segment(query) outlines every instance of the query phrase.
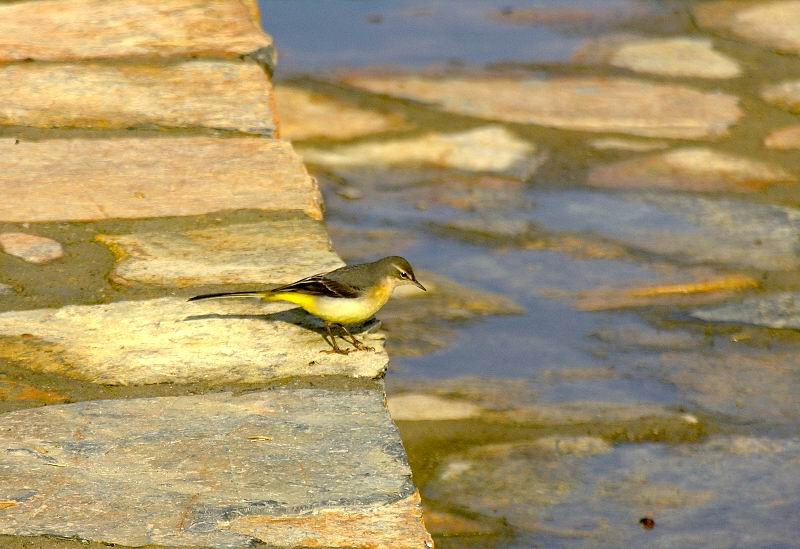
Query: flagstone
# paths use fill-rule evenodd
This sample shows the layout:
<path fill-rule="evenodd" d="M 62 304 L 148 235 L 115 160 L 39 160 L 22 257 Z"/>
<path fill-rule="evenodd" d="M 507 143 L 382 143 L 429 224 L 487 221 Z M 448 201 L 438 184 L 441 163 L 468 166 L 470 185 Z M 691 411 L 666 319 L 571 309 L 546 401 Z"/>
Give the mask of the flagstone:
<path fill-rule="evenodd" d="M 248 60 L 196 59 L 170 62 L 113 64 L 97 62 L 67 63 L 15 63 L 0 65 L 0 79 L 5 83 L 0 89 L 0 103 L 5 106 L 0 112 L 0 125 L 13 126 L 95 128 L 99 129 L 160 128 L 203 128 L 232 131 L 271 136 L 276 133 L 276 124 L 271 104 L 271 86 L 268 76 L 257 62 Z"/>
<path fill-rule="evenodd" d="M 108 2 L 104 0 L 37 0 L 36 4 L 17 2 L 0 4 L 0 36 L 4 37 L 0 49 L 0 61 L 40 60 L 55 61 L 142 57 L 177 57 L 200 56 L 233 58 L 249 54 L 264 48 L 272 48 L 272 39 L 262 32 L 244 2 L 238 0 L 140 0 Z"/>
<path fill-rule="evenodd" d="M 589 185 L 619 189 L 640 188 L 658 188 L 687 191 L 708 192 L 756 192 L 772 184 L 796 182 L 796 178 L 782 168 L 764 162 L 706 148 L 683 148 L 662 153 L 629 159 L 594 167 L 590 169 L 587 181 Z"/>
<path fill-rule="evenodd" d="M 343 78 L 345 83 L 369 91 L 432 104 L 451 113 L 522 124 L 533 124 L 572 130 L 598 132 L 615 132 L 650 137 L 665 137 L 695 139 L 727 135 L 728 128 L 742 116 L 737 97 L 723 93 L 701 91 L 684 85 L 655 83 L 627 78 L 597 77 L 562 77 L 519 79 L 507 78 L 465 77 L 387 76 L 363 74 L 354 74 Z"/>
<path fill-rule="evenodd" d="M 800 23 L 800 1 L 788 1 L 750 2 L 738 0 L 723 0 L 715 2 L 705 2 L 694 5 L 691 9 L 696 22 L 703 28 L 730 33 L 749 42 L 770 48 L 780 52 L 796 54 L 800 53 L 800 34 L 797 30 Z"/>
<path fill-rule="evenodd" d="M 0 249 L 7 254 L 12 255 L 31 263 L 40 264 L 44 264 L 64 256 L 63 246 L 58 242 L 52 239 L 35 235 L 24 233 L 5 232 L 0 234 Z"/>
<path fill-rule="evenodd" d="M 372 110 L 363 109 L 329 96 L 286 85 L 279 85 L 275 93 L 281 128 L 281 138 L 289 140 L 299 140 L 312 138 L 347 139 L 365 135 L 408 127 L 410 125 L 398 114 L 385 114 Z"/>
<path fill-rule="evenodd" d="M 522 140 L 501 126 L 485 126 L 458 133 L 427 133 L 420 136 L 341 146 L 330 149 L 310 148 L 298 148 L 299 152 L 307 162 L 320 164 L 332 169 L 343 168 L 381 166 L 400 166 L 429 165 L 442 168 L 451 168 L 477 172 L 496 172 L 525 178 L 531 176 L 546 159 L 546 155 L 538 150 L 535 144 Z"/>
<path fill-rule="evenodd" d="M 116 283 L 127 284 L 134 282 L 178 287 L 217 284 L 256 283 L 284 284 L 308 276 L 340 267 L 344 264 L 331 249 L 330 242 L 323 224 L 302 215 L 278 220 L 183 231 L 170 231 L 97 236 L 98 241 L 109 245 L 118 261 L 110 278 Z"/>
<path fill-rule="evenodd" d="M 265 544 L 277 547 L 309 546 L 422 548 L 431 543 L 422 523 L 419 499 L 396 429 L 387 414 L 381 390 L 274 389 L 269 391 L 93 401 L 12 412 L 0 415 L 0 500 L 5 503 L 0 514 L 0 533 L 24 536 L 54 536 L 127 546 L 157 545 L 164 546 L 241 547 Z"/>
<path fill-rule="evenodd" d="M 735 78 L 741 74 L 741 68 L 735 60 L 716 51 L 710 39 L 681 36 L 675 36 L 664 38 L 655 38 L 627 35 L 611 35 L 589 41 L 573 55 L 572 62 L 587 64 L 605 64 L 638 72 L 663 76 L 717 79 Z"/>
<path fill-rule="evenodd" d="M 288 142 L 251 137 L 225 139 L 200 136 L 96 139 L 59 139 L 0 143 L 0 182 L 4 189 L 4 200 L 0 202 L 0 222 L 26 222 L 197 215 L 216 211 L 249 208 L 268 210 L 295 210 L 319 220 L 322 216 L 319 190 Z"/>
<path fill-rule="evenodd" d="M 101 384 L 122 385 L 205 382 L 212 383 L 239 382 L 260 382 L 295 376 L 337 375 L 373 378 L 383 375 L 388 359 L 383 349 L 383 335 L 365 333 L 361 336 L 375 351 L 354 352 L 348 355 L 324 354 L 330 347 L 321 336 L 324 332 L 321 322 L 291 305 L 282 303 L 263 303 L 255 299 L 202 301 L 189 303 L 183 298 L 170 297 L 141 301 L 124 301 L 99 305 L 73 305 L 55 309 L 11 311 L 0 314 L 0 356 L 35 371 L 53 373 Z"/>

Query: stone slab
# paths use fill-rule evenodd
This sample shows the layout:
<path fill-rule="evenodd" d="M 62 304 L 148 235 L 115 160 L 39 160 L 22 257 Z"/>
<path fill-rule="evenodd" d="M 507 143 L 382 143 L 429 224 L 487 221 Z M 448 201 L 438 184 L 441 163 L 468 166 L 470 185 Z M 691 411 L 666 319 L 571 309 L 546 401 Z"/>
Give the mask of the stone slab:
<path fill-rule="evenodd" d="M 698 25 L 704 28 L 732 34 L 751 43 L 767 47 L 780 52 L 796 54 L 800 53 L 800 35 L 797 31 L 800 20 L 800 1 L 781 1 L 753 2 L 738 0 L 723 0 L 715 2 L 704 2 L 692 6 L 692 12 Z"/>
<path fill-rule="evenodd" d="M 332 250 L 325 227 L 322 223 L 302 216 L 292 218 L 258 223 L 238 224 L 221 227 L 174 232 L 156 232 L 121 235 L 99 235 L 96 239 L 110 246 L 118 261 L 111 276 L 113 282 L 125 285 L 133 282 L 180 287 L 217 284 L 257 283 L 286 284 L 307 276 L 341 267 L 343 263 Z"/>
<path fill-rule="evenodd" d="M 657 154 L 637 157 L 591 168 L 587 179 L 588 185 L 615 189 L 648 188 L 703 192 L 733 192 L 752 193 L 774 184 L 795 182 L 796 178 L 780 167 L 756 160 L 706 148 L 696 147 L 679 149 Z"/>
<path fill-rule="evenodd" d="M 0 102 L 4 107 L 0 112 L 0 125 L 44 127 L 69 127 L 102 129 L 157 128 L 207 128 L 273 136 L 277 127 L 271 103 L 271 86 L 268 76 L 255 60 L 239 60 L 200 59 L 157 63 L 112 64 L 96 62 L 70 63 L 16 63 L 0 65 Z"/>
<path fill-rule="evenodd" d="M 0 416 L 0 501 L 0 533 L 29 536 L 47 535 L 134 546 L 153 544 L 223 548 L 253 546 L 263 542 L 272 547 L 320 546 L 329 547 L 426 547 L 431 543 L 422 523 L 418 497 L 396 428 L 389 419 L 380 390 L 277 389 L 236 395 L 227 392 L 195 396 L 93 401 L 12 412 Z"/>
<path fill-rule="evenodd" d="M 754 325 L 780 329 L 800 329 L 800 292 L 779 292 L 777 293 L 754 297 L 712 308 L 696 310 L 691 313 L 693 317 L 710 322 L 730 322 Z"/>
<path fill-rule="evenodd" d="M 354 352 L 348 355 L 325 354 L 320 351 L 331 349 L 323 338 L 322 323 L 294 306 L 281 303 L 262 303 L 255 299 L 219 300 L 188 302 L 182 298 L 170 297 L 143 301 L 124 301 L 100 305 L 77 305 L 54 309 L 12 311 L 0 314 L 0 356 L 35 371 L 54 373 L 101 384 L 126 385 L 205 382 L 209 383 L 260 382 L 296 376 L 340 375 L 352 377 L 375 378 L 384 374 L 388 359 L 383 349 L 383 335 L 367 334 L 361 336 L 375 351 Z"/>
<path fill-rule="evenodd" d="M 299 140 L 313 138 L 347 139 L 380 132 L 405 128 L 410 125 L 400 116 L 393 114 L 385 114 L 372 110 L 363 109 L 335 98 L 303 89 L 280 84 L 276 90 L 276 100 L 281 126 L 281 137 L 290 140 Z"/>
<path fill-rule="evenodd" d="M 194 215 L 230 209 L 298 210 L 315 219 L 322 218 L 321 194 L 288 142 L 250 137 L 226 139 L 194 136 L 181 137 L 46 140 L 38 142 L 0 142 L 0 185 L 3 189 L 3 199 L 0 203 L 0 221 L 27 222 Z"/>
<path fill-rule="evenodd" d="M 535 145 L 519 138 L 501 126 L 484 126 L 457 133 L 428 133 L 419 136 L 339 146 L 331 149 L 301 148 L 299 152 L 307 162 L 320 164 L 330 169 L 379 166 L 413 166 L 422 165 L 476 172 L 493 172 L 525 178 L 533 174 L 547 157 Z"/>
<path fill-rule="evenodd" d="M 607 64 L 641 73 L 675 77 L 689 77 L 713 79 L 735 78 L 741 74 L 741 68 L 736 61 L 716 51 L 710 39 L 679 36 L 664 38 L 655 38 L 626 35 L 611 35 L 587 41 L 573 56 L 572 60 L 577 63 L 586 64 Z"/>
<path fill-rule="evenodd" d="M 264 48 L 272 48 L 272 40 L 261 31 L 246 5 L 239 0 L 128 0 L 109 2 L 102 0 L 39 0 L 33 5 L 28 2 L 0 3 L 0 36 L 4 37 L 0 49 L 0 61 L 40 60 L 55 61 L 143 57 L 176 57 L 201 56 L 229 58 L 243 56 Z"/>
<path fill-rule="evenodd" d="M 399 76 L 361 75 L 353 74 L 342 79 L 347 84 L 376 93 L 386 94 L 432 104 L 448 112 L 507 122 L 539 125 L 564 129 L 595 132 L 616 132 L 642 136 L 696 139 L 726 135 L 728 128 L 742 116 L 737 97 L 728 94 L 706 92 L 677 84 L 660 84 L 627 78 L 595 77 L 554 77 L 546 79 L 516 79 L 508 78 Z"/>

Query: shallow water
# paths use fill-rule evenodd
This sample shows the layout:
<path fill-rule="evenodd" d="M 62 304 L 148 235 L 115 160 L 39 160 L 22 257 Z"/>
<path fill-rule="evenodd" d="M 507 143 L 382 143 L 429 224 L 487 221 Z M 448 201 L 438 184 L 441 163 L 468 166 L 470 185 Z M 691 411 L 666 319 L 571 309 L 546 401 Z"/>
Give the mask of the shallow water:
<path fill-rule="evenodd" d="M 440 547 L 791 546 L 798 501 L 788 479 L 797 475 L 797 437 L 800 430 L 800 399 L 791 392 L 800 386 L 800 339 L 795 331 L 699 321 L 688 314 L 697 306 L 798 287 L 793 258 L 800 247 L 793 239 L 798 184 L 777 185 L 752 194 L 596 190 L 585 187 L 586 172 L 595 166 L 639 153 L 592 150 L 587 141 L 605 135 L 510 124 L 517 135 L 547 148 L 550 158 L 520 189 L 510 185 L 486 191 L 476 175 L 465 191 L 448 169 L 371 168 L 334 171 L 311 165 L 323 188 L 336 249 L 349 260 L 368 260 L 373 249 L 347 235 L 374 228 L 407 236 L 398 250 L 418 268 L 443 274 L 468 287 L 499 293 L 524 308 L 525 314 L 438 322 L 455 336 L 421 356 L 403 344 L 392 347 L 392 311 L 382 314 L 393 360 L 387 379 L 389 395 L 420 392 L 473 402 L 514 419 L 398 422 Z M 729 138 L 701 145 L 781 164 L 793 174 L 798 166 L 797 154 L 764 149 L 760 141 L 770 128 L 793 122 L 790 116 L 760 102 L 752 95 L 763 82 L 800 72 L 800 60 L 699 30 L 688 13 L 696 1 L 377 2 L 263 0 L 263 20 L 281 55 L 277 83 L 285 82 L 369 108 L 402 113 L 417 131 L 460 131 L 481 121 L 442 112 L 434 107 L 354 90 L 337 82 L 337 74 L 379 67 L 383 73 L 419 71 L 429 74 L 464 73 L 621 75 L 656 82 L 670 79 L 568 62 L 584 39 L 614 32 L 711 37 L 716 47 L 746 64 L 746 77 L 723 82 L 673 78 L 701 89 L 721 89 L 742 96 L 746 114 Z M 651 426 L 647 417 L 623 421 L 598 410 L 595 421 L 576 420 L 557 425 L 519 417 L 536 406 L 600 406 L 592 403 L 614 403 L 622 408 L 653 404 L 683 415 L 700 427 L 688 432 L 671 420 Z M 633 299 L 629 290 L 659 288 L 734 276 L 751 277 L 759 291 L 687 292 Z M 614 442 L 596 455 L 546 451 L 529 445 L 552 436 L 571 445 L 583 435 Z M 507 22 L 502 16 L 539 7 L 538 23 Z M 648 531 L 638 521 L 652 515 L 657 526 Z M 334 144 L 319 138 L 310 144 L 323 149 Z M 667 148 L 699 144 L 666 140 Z"/>

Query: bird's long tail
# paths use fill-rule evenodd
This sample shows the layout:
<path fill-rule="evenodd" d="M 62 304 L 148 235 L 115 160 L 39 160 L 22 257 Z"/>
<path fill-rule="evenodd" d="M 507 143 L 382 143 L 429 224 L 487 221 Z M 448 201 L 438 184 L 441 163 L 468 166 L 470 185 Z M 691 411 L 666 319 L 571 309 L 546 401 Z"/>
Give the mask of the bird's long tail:
<path fill-rule="evenodd" d="M 241 291 L 237 292 L 228 292 L 205 294 L 192 297 L 187 300 L 190 301 L 195 301 L 209 299 L 234 298 L 243 297 L 256 297 L 263 298 L 267 292 L 263 291 Z"/>

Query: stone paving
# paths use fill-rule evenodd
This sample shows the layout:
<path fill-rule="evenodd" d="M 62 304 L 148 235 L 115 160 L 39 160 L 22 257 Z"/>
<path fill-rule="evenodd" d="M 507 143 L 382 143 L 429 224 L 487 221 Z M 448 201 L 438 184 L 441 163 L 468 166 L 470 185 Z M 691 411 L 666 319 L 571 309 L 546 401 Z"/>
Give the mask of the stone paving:
<path fill-rule="evenodd" d="M 280 140 L 271 82 L 275 53 L 271 38 L 260 29 L 255 2 L 236 0 L 125 0 L 113 3 L 95 0 L 33 0 L 0 5 L 0 79 L 4 83 L 0 92 L 0 189 L 0 247 L 21 278 L 0 286 L 0 294 L 19 298 L 3 311 L 0 332 L 0 399 L 47 406 L 0 414 L 0 531 L 4 543 L 67 547 L 69 537 L 90 544 L 232 547 L 254 546 L 423 547 L 431 545 L 403 447 L 386 408 L 382 378 L 388 362 L 381 333 L 362 334 L 376 350 L 347 356 L 327 354 L 321 322 L 285 304 L 262 305 L 250 301 L 186 303 L 186 297 L 210 289 L 284 283 L 343 265 L 327 238 L 320 191 L 289 142 Z M 53 276 L 66 265 L 94 258 L 110 265 L 100 301 L 75 302 L 55 287 L 52 307 L 25 306 L 33 275 Z M 12 369 L 104 386 L 196 387 L 181 396 L 146 396 L 78 402 L 5 375 Z M 90 285 L 87 263 L 85 282 L 73 271 L 50 284 Z M 49 237 L 67 229 L 74 235 L 64 242 Z"/>

